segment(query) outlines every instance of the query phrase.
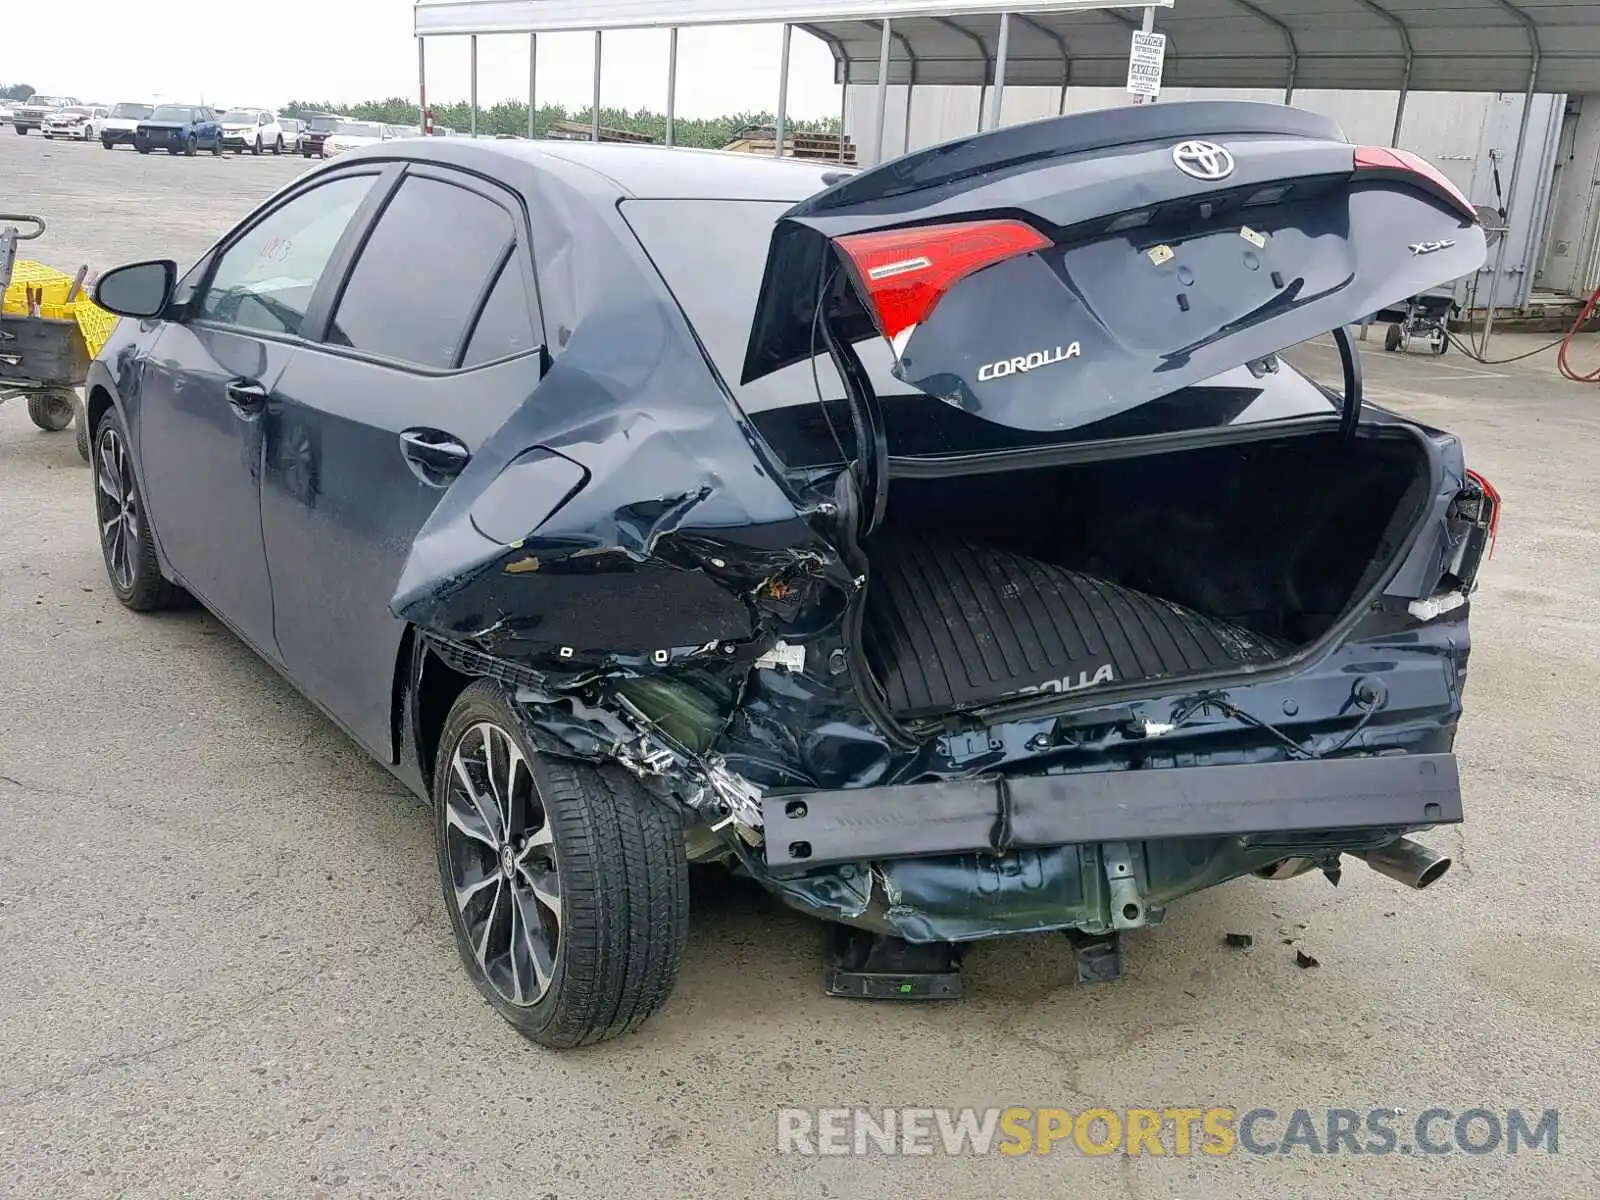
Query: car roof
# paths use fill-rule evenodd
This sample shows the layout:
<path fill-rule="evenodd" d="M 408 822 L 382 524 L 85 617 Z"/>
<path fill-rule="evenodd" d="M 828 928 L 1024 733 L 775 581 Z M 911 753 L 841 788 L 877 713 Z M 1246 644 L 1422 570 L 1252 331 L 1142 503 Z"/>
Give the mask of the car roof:
<path fill-rule="evenodd" d="M 408 159 L 466 166 L 490 175 L 518 175 L 517 167 L 582 168 L 596 180 L 603 180 L 618 198 L 757 200 L 796 202 L 818 191 L 854 169 L 825 161 L 785 159 L 722 151 L 611 143 L 456 138 L 406 139 L 402 153 Z"/>

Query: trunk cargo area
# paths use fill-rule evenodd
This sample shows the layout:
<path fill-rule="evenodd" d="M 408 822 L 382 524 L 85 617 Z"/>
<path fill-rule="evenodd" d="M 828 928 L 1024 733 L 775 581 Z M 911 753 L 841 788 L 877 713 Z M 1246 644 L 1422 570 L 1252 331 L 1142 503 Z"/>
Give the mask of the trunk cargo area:
<path fill-rule="evenodd" d="M 863 634 L 868 661 L 897 716 L 925 715 L 1037 692 L 1070 692 L 1266 666 L 1321 638 L 1373 584 L 1401 548 L 1429 493 L 1429 467 L 1422 445 L 1410 437 L 1361 436 L 1347 446 L 1332 432 L 1136 457 L 956 478 L 893 480 L 886 525 L 866 546 L 871 569 Z"/>

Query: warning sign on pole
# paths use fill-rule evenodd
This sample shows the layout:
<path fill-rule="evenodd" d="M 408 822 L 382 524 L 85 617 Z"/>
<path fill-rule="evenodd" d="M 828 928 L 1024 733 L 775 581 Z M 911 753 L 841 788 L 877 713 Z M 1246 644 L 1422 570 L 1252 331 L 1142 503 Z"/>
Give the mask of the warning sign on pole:
<path fill-rule="evenodd" d="M 1158 98 L 1161 86 L 1166 40 L 1166 34 L 1154 32 L 1133 31 L 1132 36 L 1126 89 L 1134 98 L 1135 104 Z"/>

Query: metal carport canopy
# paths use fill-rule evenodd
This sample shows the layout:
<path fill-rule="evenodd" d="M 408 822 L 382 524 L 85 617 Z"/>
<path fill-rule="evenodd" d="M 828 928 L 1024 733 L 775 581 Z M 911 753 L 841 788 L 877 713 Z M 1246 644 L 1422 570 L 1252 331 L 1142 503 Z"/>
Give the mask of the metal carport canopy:
<path fill-rule="evenodd" d="M 1537 50 L 1537 91 L 1553 93 L 1600 92 L 1600 4 L 1586 0 L 1180 0 L 1176 7 L 1157 15 L 1156 28 L 1168 35 L 1163 84 L 1172 86 L 1465 91 L 1525 91 Z M 1130 29 L 1138 27 L 1137 15 L 1115 10 L 1070 11 L 1063 4 L 1041 11 L 1012 4 L 1003 6 L 1020 17 L 1010 23 L 1004 80 L 1006 86 L 1121 86 L 1126 80 Z M 992 85 L 1000 36 L 994 8 L 967 4 L 959 14 L 894 18 L 889 81 L 896 84 Z M 838 65 L 836 78 L 854 84 L 877 82 L 880 28 L 876 21 L 819 19 L 797 13 L 791 19 L 829 45 Z"/>

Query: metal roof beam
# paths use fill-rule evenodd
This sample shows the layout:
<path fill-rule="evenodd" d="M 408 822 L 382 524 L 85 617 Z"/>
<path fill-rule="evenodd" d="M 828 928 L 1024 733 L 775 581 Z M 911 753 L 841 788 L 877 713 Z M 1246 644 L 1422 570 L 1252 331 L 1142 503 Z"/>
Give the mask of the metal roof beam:
<path fill-rule="evenodd" d="M 1063 73 L 1058 102 L 1058 115 L 1064 115 L 1068 89 L 1071 84 L 1071 73 L 1072 67 L 1070 49 L 1064 36 L 1034 20 L 1024 15 L 1018 14 L 1015 19 L 1020 23 L 1035 30 L 1055 43 L 1062 56 Z"/>
<path fill-rule="evenodd" d="M 1415 54 L 1408 27 L 1402 19 L 1385 8 L 1375 0 L 1357 0 L 1355 1 L 1387 22 L 1394 28 L 1401 42 L 1405 59 L 1395 116 L 1391 146 L 1398 147 L 1415 60 Z"/>
<path fill-rule="evenodd" d="M 1283 37 L 1289 57 L 1289 66 L 1284 98 L 1284 104 L 1292 102 L 1295 89 L 1299 64 L 1299 51 L 1296 39 L 1292 30 L 1285 22 L 1265 11 L 1250 0 L 1230 0 L 1234 5 L 1251 13 L 1265 23 L 1277 29 Z"/>

